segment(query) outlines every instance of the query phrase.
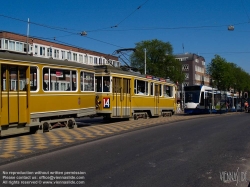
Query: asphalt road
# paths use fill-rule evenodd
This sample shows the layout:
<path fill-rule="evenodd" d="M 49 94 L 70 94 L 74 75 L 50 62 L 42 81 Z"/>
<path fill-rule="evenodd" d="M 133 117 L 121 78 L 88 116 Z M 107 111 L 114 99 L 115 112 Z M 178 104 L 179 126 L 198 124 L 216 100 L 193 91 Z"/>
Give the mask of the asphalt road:
<path fill-rule="evenodd" d="M 5 181 L 14 184 L 23 181 L 28 184 L 30 180 L 38 183 L 49 182 L 53 184 L 41 184 L 44 186 L 63 186 L 120 187 L 150 187 L 154 186 L 158 187 L 176 187 L 180 186 L 189 187 L 200 186 L 204 187 L 219 186 L 248 186 L 248 181 L 250 177 L 250 122 L 249 124 L 250 114 L 243 113 L 236 115 L 219 115 L 212 118 L 201 118 L 177 122 L 135 131 L 102 139 L 61 150 L 0 166 L 1 175 L 0 186 L 11 186 L 3 184 Z M 82 184 L 76 185 L 62 184 L 63 183 L 77 182 Z M 17 186 L 42 186 L 38 185 L 26 184 L 22 185 Z M 78 179 L 68 179 L 68 178 L 78 177 Z M 23 173 L 9 173 L 15 171 Z M 56 182 L 61 184 L 54 185 Z M 29 178 L 23 179 L 26 177 L 35 177 Z M 57 179 L 52 177 L 60 177 Z"/>

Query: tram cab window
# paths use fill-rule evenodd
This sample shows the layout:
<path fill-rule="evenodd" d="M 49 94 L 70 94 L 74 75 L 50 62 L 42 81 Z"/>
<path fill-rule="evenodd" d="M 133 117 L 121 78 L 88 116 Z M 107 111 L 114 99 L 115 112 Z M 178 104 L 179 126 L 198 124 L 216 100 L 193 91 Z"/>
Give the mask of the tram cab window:
<path fill-rule="evenodd" d="M 47 68 L 43 68 L 43 83 L 44 81 L 47 85 L 47 91 L 76 91 L 77 89 L 77 73 L 78 72 L 69 70 L 61 69 Z M 46 91 L 46 87 L 43 87 L 43 90 Z"/>
<path fill-rule="evenodd" d="M 148 95 L 148 82 L 146 81 L 139 80 L 135 80 L 134 83 L 134 88 L 135 94 L 146 95 Z"/>
<path fill-rule="evenodd" d="M 95 86 L 97 92 L 110 92 L 111 85 L 110 84 L 110 76 L 99 76 L 101 77 L 96 77 Z"/>

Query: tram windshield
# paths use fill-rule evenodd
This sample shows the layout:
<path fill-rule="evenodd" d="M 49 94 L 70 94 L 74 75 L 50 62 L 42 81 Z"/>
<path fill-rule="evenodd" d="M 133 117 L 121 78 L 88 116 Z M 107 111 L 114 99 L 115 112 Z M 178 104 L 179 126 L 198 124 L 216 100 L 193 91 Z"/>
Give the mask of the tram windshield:
<path fill-rule="evenodd" d="M 185 91 L 185 103 L 190 102 L 199 103 L 200 91 Z"/>
<path fill-rule="evenodd" d="M 95 84 L 96 89 L 94 89 L 98 92 L 110 92 L 110 76 L 99 76 L 101 77 L 96 77 Z"/>

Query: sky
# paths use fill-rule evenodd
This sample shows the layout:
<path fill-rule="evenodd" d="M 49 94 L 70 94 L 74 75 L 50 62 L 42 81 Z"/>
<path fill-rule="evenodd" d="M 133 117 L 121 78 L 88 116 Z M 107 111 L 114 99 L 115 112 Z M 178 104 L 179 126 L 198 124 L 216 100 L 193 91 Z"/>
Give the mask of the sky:
<path fill-rule="evenodd" d="M 47 0 L 39 1 L 21 0 L 9 0 L 1 2 L 0 21 L 0 30 L 12 32 L 26 35 L 28 28 L 28 18 L 29 20 L 29 36 L 41 38 L 47 40 L 52 40 L 86 49 L 108 54 L 113 54 L 117 49 L 134 48 L 137 43 L 146 40 L 158 39 L 164 42 L 169 42 L 173 48 L 173 54 L 194 53 L 204 57 L 207 66 L 211 61 L 216 53 L 227 61 L 236 64 L 250 74 L 250 0 L 206 0 L 202 1 L 198 0 L 177 0 L 173 1 L 165 0 L 135 0 L 131 1 L 109 0 L 55 0 L 51 1 Z M 235 30 L 229 32 L 228 28 L 232 24 Z M 80 35 L 81 32 L 87 32 L 85 36 Z"/>

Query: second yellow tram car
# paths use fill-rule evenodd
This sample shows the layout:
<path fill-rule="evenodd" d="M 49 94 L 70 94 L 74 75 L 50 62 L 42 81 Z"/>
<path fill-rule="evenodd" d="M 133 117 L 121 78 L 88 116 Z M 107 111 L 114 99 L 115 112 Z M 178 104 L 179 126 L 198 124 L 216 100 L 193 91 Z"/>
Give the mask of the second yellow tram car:
<path fill-rule="evenodd" d="M 97 115 L 104 116 L 104 118 L 131 118 L 138 119 L 138 117 L 142 117 L 146 118 L 149 117 L 166 116 L 167 114 L 171 115 L 176 112 L 176 93 L 177 87 L 173 82 L 163 79 L 147 75 L 142 75 L 138 73 L 130 71 L 125 71 L 121 69 L 110 66 L 96 66 L 95 82 L 96 97 L 96 103 Z"/>
<path fill-rule="evenodd" d="M 39 127 L 42 131 L 47 131 L 57 125 L 73 128 L 75 123 L 74 118 L 97 114 L 96 113 L 95 102 L 94 78 L 95 76 L 94 67 L 74 62 L 64 61 L 34 57 L 27 55 L 14 54 L 7 52 L 0 52 L 0 70 L 1 74 L 0 89 L 0 136 L 3 136 L 28 132 L 32 130 L 36 131 Z"/>

